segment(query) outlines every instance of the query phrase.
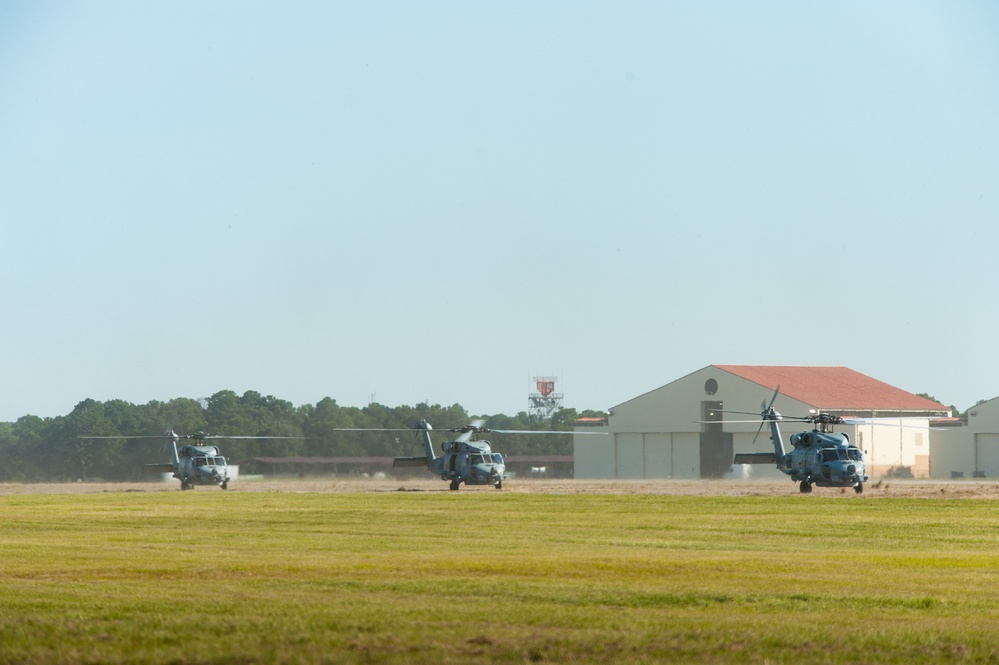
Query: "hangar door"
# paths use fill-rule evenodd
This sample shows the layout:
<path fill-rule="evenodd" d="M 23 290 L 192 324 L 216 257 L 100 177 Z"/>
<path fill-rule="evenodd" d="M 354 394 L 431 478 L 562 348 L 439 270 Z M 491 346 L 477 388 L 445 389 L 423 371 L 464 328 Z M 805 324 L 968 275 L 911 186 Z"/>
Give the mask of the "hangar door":
<path fill-rule="evenodd" d="M 627 479 L 669 478 L 674 476 L 674 446 L 671 433 L 617 433 L 615 437 L 615 478 Z"/>
<path fill-rule="evenodd" d="M 999 478 L 999 434 L 985 433 L 980 433 L 975 435 L 975 445 L 976 471 L 983 472 L 987 478 Z"/>
<path fill-rule="evenodd" d="M 644 477 L 644 436 L 640 433 L 617 433 L 615 437 L 615 453 L 616 477 L 623 479 L 640 479 Z"/>

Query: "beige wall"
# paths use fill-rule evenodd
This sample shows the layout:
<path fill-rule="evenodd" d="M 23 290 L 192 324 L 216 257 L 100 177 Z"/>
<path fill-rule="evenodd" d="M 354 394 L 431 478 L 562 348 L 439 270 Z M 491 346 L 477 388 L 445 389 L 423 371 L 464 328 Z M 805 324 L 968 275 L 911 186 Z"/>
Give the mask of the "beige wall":
<path fill-rule="evenodd" d="M 973 478 L 976 472 L 984 473 L 986 478 L 999 478 L 999 397 L 970 408 L 967 426 L 933 430 L 929 433 L 930 443 L 930 477 L 941 479 L 951 478 L 954 472 L 959 472 L 966 478 Z"/>
<path fill-rule="evenodd" d="M 604 478 L 633 479 L 674 478 L 698 478 L 700 470 L 699 436 L 695 433 L 652 433 L 618 432 L 606 437 L 586 436 L 574 436 L 575 477 L 583 479 Z"/>
<path fill-rule="evenodd" d="M 608 470 L 615 470 L 616 464 L 615 448 L 613 437 L 609 436 L 575 435 L 573 439 L 574 471 L 574 477 L 584 479 L 615 477 L 608 474 Z M 594 427 L 587 427 L 584 431 L 589 432 L 596 431 Z M 599 430 L 604 432 L 606 427 Z"/>
<path fill-rule="evenodd" d="M 645 467 L 644 472 L 647 477 L 658 478 L 673 478 L 675 473 L 674 464 L 676 457 L 671 433 L 645 433 L 644 438 L 644 455 Z"/>
<path fill-rule="evenodd" d="M 907 467 L 915 478 L 926 478 L 930 476 L 930 419 L 908 418 L 879 420 L 876 424 L 867 424 L 850 427 L 839 427 L 840 431 L 850 433 L 851 441 L 863 450 L 868 464 L 868 475 L 872 478 L 877 478 L 887 473 L 894 467 Z"/>
<path fill-rule="evenodd" d="M 742 431 L 756 433 L 760 420 L 754 415 L 760 413 L 762 400 L 769 402 L 773 395 L 772 391 L 712 367 L 707 367 L 660 388 L 649 392 L 612 408 L 608 427 L 612 431 L 663 432 L 700 432 L 703 426 L 701 422 L 701 401 L 722 401 L 726 410 L 750 411 L 750 415 L 726 414 L 725 420 L 747 420 L 752 422 L 727 424 L 725 430 L 735 432 Z M 797 414 L 807 414 L 808 406 L 784 396 L 779 396 L 776 408 Z M 705 383 L 710 379 L 714 379 L 718 386 L 715 395 L 705 394 Z"/>
<path fill-rule="evenodd" d="M 951 478 L 953 472 L 960 472 L 966 477 L 971 478 L 975 469 L 975 461 L 973 441 L 969 439 L 967 426 L 934 431 L 930 432 L 930 477 L 941 479 Z"/>
<path fill-rule="evenodd" d="M 998 397 L 973 407 L 969 409 L 968 426 L 973 432 L 999 432 L 999 398 Z"/>
<path fill-rule="evenodd" d="M 976 433 L 974 441 L 975 463 L 976 471 L 981 472 L 987 478 L 999 478 L 999 433 Z"/>

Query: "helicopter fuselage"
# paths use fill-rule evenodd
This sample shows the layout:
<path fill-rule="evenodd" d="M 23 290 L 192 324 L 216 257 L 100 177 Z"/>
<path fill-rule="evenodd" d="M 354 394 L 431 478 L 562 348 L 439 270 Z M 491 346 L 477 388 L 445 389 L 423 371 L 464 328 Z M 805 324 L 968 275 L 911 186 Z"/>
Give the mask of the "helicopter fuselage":
<path fill-rule="evenodd" d="M 857 487 L 867 480 L 865 460 L 862 451 L 851 443 L 847 434 L 839 432 L 824 432 L 813 430 L 792 435 L 790 439 L 793 449 L 781 458 L 779 467 L 781 471 L 791 476 L 792 480 L 816 485 L 820 487 Z"/>
<path fill-rule="evenodd" d="M 506 477 L 505 464 L 501 455 L 492 451 L 489 441 L 448 441 L 443 444 L 443 454 L 429 462 L 431 472 L 440 476 L 442 480 L 451 481 L 452 486 L 462 483 L 469 485 L 493 485 L 499 488 Z"/>
<path fill-rule="evenodd" d="M 858 494 L 863 492 L 863 484 L 868 480 L 863 452 L 851 443 L 847 433 L 830 431 L 832 424 L 844 424 L 843 418 L 821 413 L 806 419 L 818 425 L 814 430 L 793 434 L 790 439 L 792 449 L 787 452 L 778 423 L 783 417 L 772 407 L 778 393 L 776 391 L 769 405 L 763 401 L 761 430 L 764 425 L 769 425 L 774 453 L 740 453 L 735 456 L 735 464 L 776 463 L 777 469 L 800 483 L 800 492 L 805 493 L 811 492 L 812 485 L 823 487 L 852 487 Z"/>
<path fill-rule="evenodd" d="M 230 478 L 226 459 L 219 454 L 219 448 L 215 446 L 198 446 L 188 445 L 180 448 L 175 464 L 174 477 L 181 480 L 182 489 L 188 489 L 196 485 L 213 485 L 227 489 Z"/>
<path fill-rule="evenodd" d="M 469 485 L 492 485 L 497 489 L 502 489 L 502 481 L 506 479 L 504 460 L 500 454 L 493 452 L 488 441 L 475 439 L 475 433 L 483 431 L 478 424 L 451 431 L 460 431 L 461 435 L 457 439 L 445 441 L 442 446 L 443 455 L 439 456 L 435 453 L 430 435 L 432 428 L 425 420 L 421 420 L 417 428 L 423 441 L 425 455 L 421 457 L 396 457 L 393 463 L 394 467 L 425 466 L 433 473 L 440 476 L 442 480 L 449 481 L 451 491 L 458 490 L 462 482 Z"/>

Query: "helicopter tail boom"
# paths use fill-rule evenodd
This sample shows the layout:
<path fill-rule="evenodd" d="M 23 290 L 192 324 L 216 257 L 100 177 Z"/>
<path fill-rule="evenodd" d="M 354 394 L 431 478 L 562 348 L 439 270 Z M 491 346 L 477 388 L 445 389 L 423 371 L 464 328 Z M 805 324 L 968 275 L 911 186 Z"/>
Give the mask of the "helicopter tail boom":
<path fill-rule="evenodd" d="M 433 444 L 429 432 L 433 428 L 423 418 L 418 425 L 417 428 L 422 437 L 425 451 L 425 457 L 424 461 L 428 468 L 430 464 L 436 457 L 433 447 Z"/>
<path fill-rule="evenodd" d="M 179 439 L 178 435 L 171 429 L 165 436 L 171 441 L 173 465 L 174 468 L 178 467 L 180 463 L 178 450 L 177 447 L 177 443 Z"/>
<path fill-rule="evenodd" d="M 774 453 L 736 453 L 734 461 L 735 464 L 776 464 L 776 457 Z"/>
<path fill-rule="evenodd" d="M 170 463 L 164 463 L 162 464 L 147 464 L 143 465 L 143 471 L 146 473 L 171 473 L 175 471 L 175 465 Z"/>
<path fill-rule="evenodd" d="M 428 463 L 426 457 L 421 456 L 419 457 L 398 457 L 393 460 L 393 467 L 426 467 Z"/>

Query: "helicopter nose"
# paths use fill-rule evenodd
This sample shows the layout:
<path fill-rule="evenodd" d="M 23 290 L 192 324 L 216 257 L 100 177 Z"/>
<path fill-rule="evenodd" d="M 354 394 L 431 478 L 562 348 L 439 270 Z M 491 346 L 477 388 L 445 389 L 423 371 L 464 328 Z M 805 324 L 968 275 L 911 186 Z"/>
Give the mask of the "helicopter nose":
<path fill-rule="evenodd" d="M 195 472 L 195 479 L 200 480 L 217 482 L 221 482 L 222 478 L 217 469 L 212 467 L 198 467 Z"/>

